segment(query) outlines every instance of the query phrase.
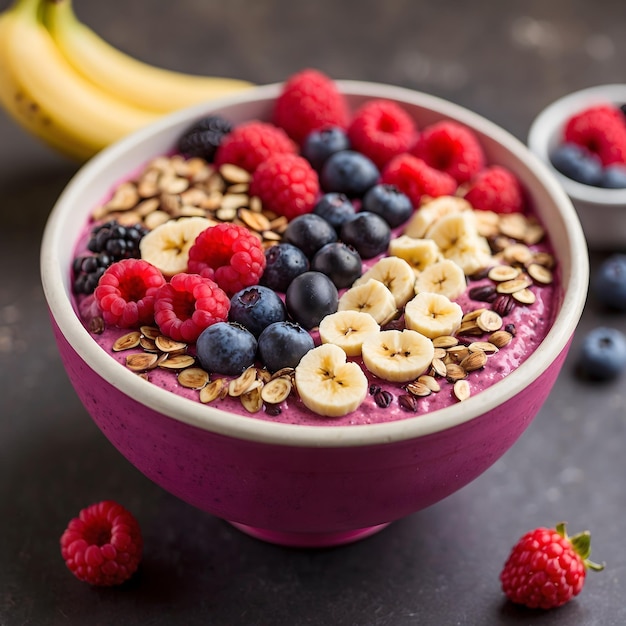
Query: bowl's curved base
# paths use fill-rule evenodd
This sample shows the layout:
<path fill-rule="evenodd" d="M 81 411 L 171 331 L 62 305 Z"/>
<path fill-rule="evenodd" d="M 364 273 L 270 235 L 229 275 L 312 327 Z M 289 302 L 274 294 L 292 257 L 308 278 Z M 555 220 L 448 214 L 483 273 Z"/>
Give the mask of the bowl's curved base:
<path fill-rule="evenodd" d="M 281 532 L 251 526 L 235 522 L 228 522 L 233 526 L 244 533 L 261 540 L 282 546 L 304 548 L 323 548 L 349 544 L 368 537 L 386 528 L 391 522 L 353 530 L 338 532 L 319 533 Z"/>

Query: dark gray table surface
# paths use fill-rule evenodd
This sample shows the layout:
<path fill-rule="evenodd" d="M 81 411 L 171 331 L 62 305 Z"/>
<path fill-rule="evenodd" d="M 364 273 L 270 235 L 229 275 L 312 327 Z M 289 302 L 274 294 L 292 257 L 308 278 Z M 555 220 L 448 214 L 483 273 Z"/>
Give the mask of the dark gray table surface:
<path fill-rule="evenodd" d="M 480 478 L 445 501 L 396 523 L 379 534 L 352 546 L 314 551 L 280 548 L 249 538 L 218 519 L 182 503 L 147 480 L 110 445 L 81 406 L 62 369 L 50 329 L 38 271 L 39 244 L 47 214 L 77 166 L 40 145 L 0 112 L 0 266 L 4 268 L 0 294 L 0 625 L 225 624 L 452 625 L 616 625 L 625 623 L 626 551 L 622 537 L 626 507 L 625 401 L 626 378 L 606 385 L 583 384 L 574 374 L 581 338 L 587 330 L 602 323 L 626 329 L 626 315 L 607 314 L 590 298 L 563 372 L 542 411 L 515 446 Z M 393 83 L 440 95 L 490 118 L 524 140 L 533 117 L 552 100 L 570 91 L 600 83 L 623 82 L 626 77 L 625 7 L 622 0 L 476 2 L 389 0 L 295 2 L 288 0 L 180 0 L 111 0 L 99 3 L 74 0 L 80 16 L 114 44 L 149 62 L 182 70 L 238 76 L 259 83 L 274 82 L 305 66 L 315 66 L 336 77 Z M 512 544 L 526 529 L 567 520 L 572 531 L 590 528 L 593 536 L 593 557 L 608 564 L 603 574 L 590 573 L 583 594 L 562 609 L 546 613 L 522 610 L 505 602 L 497 577 Z M 145 555 L 139 574 L 123 589 L 97 590 L 75 580 L 63 566 L 57 542 L 67 522 L 85 505 L 111 497 L 134 511 L 145 533 Z M 593 253 L 594 267 L 604 255 Z"/>

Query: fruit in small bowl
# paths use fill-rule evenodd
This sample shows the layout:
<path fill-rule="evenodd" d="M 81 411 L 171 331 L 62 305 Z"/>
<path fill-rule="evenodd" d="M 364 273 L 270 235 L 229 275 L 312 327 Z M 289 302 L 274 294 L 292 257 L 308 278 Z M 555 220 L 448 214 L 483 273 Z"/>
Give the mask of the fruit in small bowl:
<path fill-rule="evenodd" d="M 623 107 L 626 103 L 626 85 L 612 84 L 592 87 L 569 94 L 553 102 L 536 117 L 529 130 L 528 143 L 530 148 L 553 172 L 570 198 L 580 218 L 589 247 L 608 250 L 622 247 L 626 242 L 626 216 L 624 210 L 626 203 L 626 118 Z"/>
<path fill-rule="evenodd" d="M 334 422 L 321 416 L 316 423 L 289 423 L 290 410 L 262 419 L 237 411 L 226 411 L 168 391 L 143 379 L 116 361 L 100 347 L 82 323 L 73 305 L 71 269 L 74 251 L 92 209 L 116 185 L 153 158 L 172 152 L 180 135 L 197 119 L 208 114 L 225 116 L 237 127 L 251 120 L 270 120 L 283 85 L 261 86 L 239 96 L 178 112 L 110 147 L 87 164 L 68 185 L 51 214 L 42 245 L 42 281 L 62 360 L 72 383 L 88 412 L 114 446 L 149 478 L 177 496 L 259 538 L 286 545 L 323 546 L 342 544 L 370 535 L 391 522 L 430 505 L 456 491 L 486 470 L 516 441 L 540 409 L 560 371 L 586 298 L 588 269 L 584 237 L 570 201 L 545 167 L 518 141 L 488 121 L 460 107 L 425 94 L 391 86 L 352 81 L 336 81 L 351 112 L 374 99 L 397 104 L 420 128 L 451 120 L 472 131 L 481 144 L 486 162 L 507 169 L 489 168 L 491 180 L 515 176 L 523 188 L 529 205 L 545 230 L 558 265 L 552 290 L 552 311 L 546 335 L 525 361 L 487 389 L 469 397 L 467 380 L 456 388 L 445 408 L 421 412 L 417 400 L 400 402 L 402 419 L 368 419 L 368 411 L 384 410 L 388 397 L 383 389 L 360 413 L 364 423 Z M 349 218 L 340 228 L 348 236 L 360 232 L 371 234 L 372 217 L 352 223 Z M 350 155 L 343 162 L 358 169 L 360 182 L 370 177 L 374 166 Z M 398 182 L 418 159 L 402 157 L 388 172 Z M 328 193 L 354 193 L 353 180 L 344 179 Z M 323 273 L 307 269 L 305 256 L 303 282 L 318 284 Z M 371 292 L 384 289 L 382 282 L 372 278 L 356 288 Z M 405 336 L 433 348 L 430 339 L 409 328 Z M 350 242 L 361 248 L 363 258 L 377 252 L 357 237 Z M 449 174 L 439 173 L 437 179 L 452 190 L 456 185 Z M 466 218 L 451 215 L 450 228 L 464 224 Z M 331 359 L 344 351 L 335 346 L 325 349 Z M 392 297 L 388 307 L 393 315 L 398 304 Z M 315 353 L 310 349 L 300 362 Z M 397 259 L 396 267 L 409 266 Z"/>

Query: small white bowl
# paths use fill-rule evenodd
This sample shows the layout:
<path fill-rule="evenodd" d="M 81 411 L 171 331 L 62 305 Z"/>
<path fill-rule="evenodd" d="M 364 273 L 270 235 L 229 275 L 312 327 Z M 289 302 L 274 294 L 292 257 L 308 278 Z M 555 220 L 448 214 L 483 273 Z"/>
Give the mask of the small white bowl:
<path fill-rule="evenodd" d="M 592 87 L 575 92 L 558 99 L 543 110 L 534 120 L 529 130 L 528 143 L 531 150 L 544 161 L 555 175 L 570 198 L 579 216 L 589 247 L 593 249 L 614 249 L 626 246 L 626 189 L 606 189 L 583 184 L 568 178 L 556 170 L 550 162 L 549 155 L 561 140 L 563 127 L 570 116 L 581 111 L 588 106 L 604 103 L 612 103 L 618 105 L 626 104 L 626 84 L 612 84 Z"/>

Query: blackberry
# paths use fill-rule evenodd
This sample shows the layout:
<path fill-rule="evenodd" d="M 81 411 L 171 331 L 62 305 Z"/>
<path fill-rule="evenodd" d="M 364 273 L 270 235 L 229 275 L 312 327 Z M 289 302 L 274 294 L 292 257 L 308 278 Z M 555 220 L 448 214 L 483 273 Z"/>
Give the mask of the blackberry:
<path fill-rule="evenodd" d="M 193 157 L 200 157 L 210 162 L 214 159 L 215 153 L 225 135 L 231 132 L 233 127 L 229 121 L 220 116 L 215 115 L 202 118 L 197 121 L 185 131 L 178 139 L 178 151 L 188 158 Z"/>
<path fill-rule="evenodd" d="M 139 242 L 148 231 L 142 225 L 135 225 L 126 227 L 113 220 L 97 226 L 92 229 L 90 238 L 87 244 L 87 249 L 95 254 L 91 255 L 86 254 L 76 257 L 73 262 L 73 272 L 74 276 L 73 289 L 75 294 L 91 294 L 97 285 L 100 278 L 106 269 L 113 263 L 120 260 L 130 258 L 140 258 Z"/>

